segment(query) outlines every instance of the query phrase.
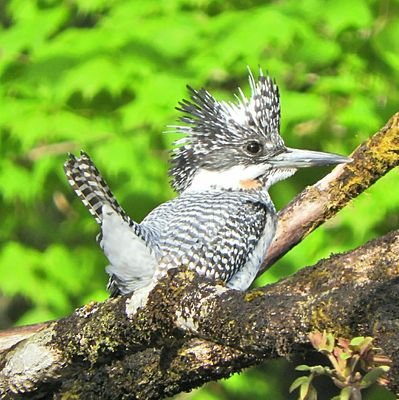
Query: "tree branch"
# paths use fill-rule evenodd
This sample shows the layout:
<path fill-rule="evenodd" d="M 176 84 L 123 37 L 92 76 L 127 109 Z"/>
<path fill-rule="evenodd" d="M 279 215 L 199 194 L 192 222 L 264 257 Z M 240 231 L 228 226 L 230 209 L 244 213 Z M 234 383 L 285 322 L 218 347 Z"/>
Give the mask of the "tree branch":
<path fill-rule="evenodd" d="M 208 381 L 228 376 L 233 372 L 270 358 L 292 354 L 300 348 L 309 350 L 307 333 L 325 329 L 345 338 L 362 335 L 374 336 L 378 344 L 393 361 L 390 373 L 390 387 L 399 392 L 399 331 L 396 326 L 399 315 L 399 230 L 348 253 L 332 257 L 271 286 L 243 293 L 208 283 L 188 270 L 173 270 L 148 293 L 142 293 L 110 299 L 103 303 L 93 303 L 76 310 L 70 317 L 37 326 L 5 332 L 0 337 L 0 398 L 30 398 L 37 396 L 114 399 L 122 397 L 136 399 L 153 399 L 167 396 L 199 386 Z M 390 169 L 398 164 L 399 113 L 385 127 L 353 153 L 354 163 L 336 170 L 313 187 L 306 190 L 282 212 L 279 233 L 265 266 L 275 259 Z M 305 220 L 297 218 L 307 210 Z M 289 241 L 281 241 L 284 236 L 294 238 Z"/>
<path fill-rule="evenodd" d="M 338 165 L 333 171 L 318 182 L 303 191 L 280 212 L 276 235 L 258 275 L 260 275 L 309 234 L 324 222 L 332 217 L 349 202 L 375 183 L 380 178 L 399 164 L 399 113 L 396 113 L 380 130 L 358 147 L 351 155 L 353 162 L 349 164 Z"/>
<path fill-rule="evenodd" d="M 399 332 L 395 323 L 399 317 L 399 230 L 346 254 L 335 256 L 306 269 L 274 285 L 244 293 L 212 285 L 189 271 L 174 270 L 151 291 L 142 308 L 136 308 L 137 295 L 121 297 L 83 307 L 67 318 L 54 322 L 1 355 L 0 393 L 8 397 L 14 393 L 72 395 L 82 398 L 94 398 L 99 392 L 104 399 L 118 398 L 127 393 L 134 399 L 155 399 L 199 386 L 205 382 L 223 377 L 269 358 L 289 355 L 308 344 L 308 332 L 325 329 L 343 337 L 370 335 L 376 337 L 377 343 L 393 361 L 390 387 L 399 391 Z"/>

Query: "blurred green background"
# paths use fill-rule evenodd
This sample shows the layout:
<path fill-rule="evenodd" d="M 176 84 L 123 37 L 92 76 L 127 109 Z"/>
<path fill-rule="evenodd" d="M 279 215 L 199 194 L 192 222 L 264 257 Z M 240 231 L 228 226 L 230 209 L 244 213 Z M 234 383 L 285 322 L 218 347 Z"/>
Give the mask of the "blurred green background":
<path fill-rule="evenodd" d="M 179 100 L 187 96 L 185 85 L 205 87 L 219 99 L 231 100 L 239 85 L 248 95 L 247 64 L 256 73 L 259 65 L 277 79 L 282 97 L 282 134 L 288 146 L 348 154 L 399 109 L 399 1 L 355 0 L 318 1 L 196 0 L 133 1 L 129 0 L 14 0 L 0 0 L 0 328 L 43 321 L 67 315 L 75 308 L 93 300 L 105 300 L 106 260 L 94 241 L 99 228 L 67 184 L 62 168 L 67 152 L 87 151 L 104 174 L 116 196 L 133 218 L 140 220 L 155 206 L 174 196 L 167 179 L 168 151 L 175 136 L 163 134 L 168 125 L 174 124 L 178 115 L 174 108 Z M 263 286 L 335 252 L 351 249 L 398 226 L 399 192 L 398 171 L 393 171 L 288 254 L 256 282 Z M 179 398 L 192 399 L 288 399 L 287 388 L 294 378 L 293 365 L 274 361 Z M 273 187 L 271 194 L 278 207 L 282 207 L 302 189 L 327 173 L 328 169 L 311 169 L 300 172 L 294 177 Z M 394 398 L 380 392 L 366 398 Z"/>

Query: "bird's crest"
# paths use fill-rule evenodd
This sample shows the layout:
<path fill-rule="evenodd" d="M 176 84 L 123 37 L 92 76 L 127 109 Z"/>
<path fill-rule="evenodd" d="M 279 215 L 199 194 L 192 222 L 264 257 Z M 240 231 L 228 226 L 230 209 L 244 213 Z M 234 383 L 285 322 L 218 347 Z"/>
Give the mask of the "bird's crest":
<path fill-rule="evenodd" d="M 239 148 L 246 140 L 260 136 L 268 142 L 279 144 L 283 142 L 279 134 L 280 126 L 280 100 L 278 87 L 274 80 L 260 71 L 257 82 L 249 70 L 249 81 L 251 89 L 251 97 L 247 98 L 240 88 L 235 102 L 218 101 L 205 89 L 196 90 L 188 86 L 190 100 L 182 100 L 176 108 L 184 114 L 178 119 L 186 125 L 172 126 L 177 132 L 186 135 L 175 142 L 175 148 L 172 153 L 170 173 L 174 189 L 179 192 L 186 190 L 198 168 L 224 169 L 229 167 L 228 161 L 221 152 L 224 149 L 231 149 L 234 154 L 234 147 Z"/>

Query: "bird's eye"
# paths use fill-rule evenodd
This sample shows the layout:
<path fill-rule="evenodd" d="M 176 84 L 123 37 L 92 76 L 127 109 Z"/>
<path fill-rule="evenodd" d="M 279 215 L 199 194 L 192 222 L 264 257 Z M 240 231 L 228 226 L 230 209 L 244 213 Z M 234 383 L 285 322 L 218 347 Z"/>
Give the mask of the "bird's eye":
<path fill-rule="evenodd" d="M 260 153 L 262 149 L 262 144 L 256 141 L 249 141 L 251 142 L 247 143 L 246 148 L 247 152 L 254 155 Z"/>

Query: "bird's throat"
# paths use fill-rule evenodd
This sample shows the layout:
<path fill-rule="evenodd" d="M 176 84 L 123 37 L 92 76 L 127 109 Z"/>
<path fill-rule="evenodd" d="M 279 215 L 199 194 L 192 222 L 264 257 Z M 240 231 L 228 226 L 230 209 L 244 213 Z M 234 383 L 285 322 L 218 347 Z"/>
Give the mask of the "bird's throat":
<path fill-rule="evenodd" d="M 240 188 L 244 190 L 261 190 L 262 186 L 263 186 L 262 182 L 258 179 L 248 179 L 244 180 L 241 180 L 240 183 Z"/>
<path fill-rule="evenodd" d="M 194 176 L 187 190 L 192 191 L 201 191 L 208 190 L 212 188 L 230 190 L 249 190 L 260 189 L 263 185 L 263 181 L 261 177 L 264 173 L 264 166 L 260 165 L 253 165 L 249 166 L 237 165 L 225 170 L 219 171 L 212 171 L 204 169 L 198 170 Z"/>

